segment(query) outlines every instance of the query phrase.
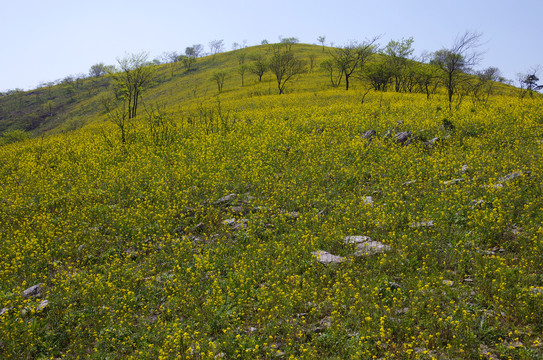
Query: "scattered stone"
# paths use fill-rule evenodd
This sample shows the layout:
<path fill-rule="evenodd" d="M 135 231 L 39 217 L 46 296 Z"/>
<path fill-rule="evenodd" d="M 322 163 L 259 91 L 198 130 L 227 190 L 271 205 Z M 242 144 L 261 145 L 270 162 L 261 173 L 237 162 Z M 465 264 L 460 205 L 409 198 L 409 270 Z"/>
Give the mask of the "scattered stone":
<path fill-rule="evenodd" d="M 256 331 L 258 329 L 255 327 L 251 327 L 253 326 L 249 327 L 248 331 L 251 333 Z"/>
<path fill-rule="evenodd" d="M 402 183 L 402 186 L 407 186 L 411 185 L 417 181 L 418 180 L 412 180 Z"/>
<path fill-rule="evenodd" d="M 480 350 L 480 354 L 488 359 L 493 360 L 497 360 L 499 359 L 496 355 L 491 352 L 492 349 L 486 345 L 482 344 L 481 344 L 479 348 Z"/>
<path fill-rule="evenodd" d="M 42 311 L 47 307 L 49 302 L 47 301 L 49 300 L 44 300 L 42 301 L 38 304 L 36 308 L 36 312 L 38 312 Z"/>
<path fill-rule="evenodd" d="M 336 263 L 340 263 L 346 261 L 347 259 L 343 257 L 334 255 L 325 251 L 319 250 L 318 250 L 311 253 L 320 263 L 325 264 Z"/>
<path fill-rule="evenodd" d="M 328 214 L 329 212 L 329 210 L 328 209 L 324 209 L 322 210 L 317 213 L 317 215 L 319 218 L 324 216 Z"/>
<path fill-rule="evenodd" d="M 232 206 L 230 210 L 234 213 L 241 214 L 247 213 L 246 212 L 242 206 Z"/>
<path fill-rule="evenodd" d="M 294 220 L 298 219 L 299 215 L 299 212 L 294 211 L 289 213 L 288 212 L 288 216 L 293 220 Z"/>
<path fill-rule="evenodd" d="M 395 290 L 403 288 L 402 287 L 399 283 L 395 282 L 389 282 L 391 281 L 387 282 L 388 285 L 391 290 Z"/>
<path fill-rule="evenodd" d="M 231 194 L 230 194 L 220 198 L 213 203 L 214 205 L 221 206 L 229 206 L 233 201 L 237 199 L 238 195 L 234 193 L 233 193 Z"/>
<path fill-rule="evenodd" d="M 410 224 L 409 223 L 409 227 L 413 228 L 426 227 L 433 227 L 435 224 L 433 220 L 430 220 L 428 221 L 414 222 Z"/>
<path fill-rule="evenodd" d="M 491 202 L 487 202 L 481 199 L 479 200 L 472 200 L 470 203 L 471 207 L 474 208 L 482 208 L 485 206 L 491 208 L 493 207 L 493 203 Z"/>
<path fill-rule="evenodd" d="M 373 206 L 373 198 L 370 196 L 365 196 L 364 201 L 365 204 L 371 206 Z"/>
<path fill-rule="evenodd" d="M 518 341 L 514 341 L 509 343 L 510 342 L 504 341 L 504 345 L 511 349 L 514 348 L 520 348 L 524 347 L 524 344 Z"/>
<path fill-rule="evenodd" d="M 384 244 L 378 241 L 373 241 L 370 237 L 366 236 L 348 236 L 344 238 L 345 243 L 350 244 L 356 244 L 356 250 L 354 255 L 357 256 L 371 255 L 391 250 L 390 246 Z"/>
<path fill-rule="evenodd" d="M 518 177 L 522 176 L 522 172 L 514 172 L 512 173 L 500 178 L 499 181 L 501 183 L 507 182 L 512 180 Z"/>
<path fill-rule="evenodd" d="M 405 131 L 407 132 L 401 132 L 394 135 L 393 140 L 395 143 L 399 144 L 403 144 L 410 138 L 412 134 L 410 131 Z"/>
<path fill-rule="evenodd" d="M 443 284 L 450 287 L 453 286 L 454 282 L 450 280 L 443 280 Z"/>
<path fill-rule="evenodd" d="M 484 187 L 503 188 L 506 183 L 511 181 L 523 175 L 524 174 L 528 174 L 532 173 L 529 171 L 524 172 L 518 171 L 504 176 L 498 179 L 499 182 L 495 184 L 491 185 L 487 185 Z"/>
<path fill-rule="evenodd" d="M 124 251 L 124 252 L 129 259 L 133 260 L 137 259 L 138 255 L 137 251 L 132 248 L 129 248 Z"/>
<path fill-rule="evenodd" d="M 469 283 L 473 283 L 473 279 L 469 278 L 465 278 L 464 280 L 463 278 L 463 282 Z"/>
<path fill-rule="evenodd" d="M 465 164 L 463 165 L 462 166 L 460 172 L 462 174 L 464 174 L 468 172 L 469 171 L 469 167 Z"/>
<path fill-rule="evenodd" d="M 344 239 L 345 243 L 350 244 L 356 244 L 368 242 L 373 240 L 368 236 L 346 236 Z"/>
<path fill-rule="evenodd" d="M 43 289 L 43 283 L 39 283 L 23 291 L 23 297 L 38 297 L 42 295 Z"/>
<path fill-rule="evenodd" d="M 371 141 L 376 134 L 376 131 L 372 129 L 371 130 L 365 131 L 362 136 L 363 138 L 368 140 Z"/>
<path fill-rule="evenodd" d="M 398 315 L 402 315 L 407 313 L 410 309 L 411 308 L 406 307 L 405 308 L 399 309 L 395 311 L 395 314 Z"/>
<path fill-rule="evenodd" d="M 232 219 L 227 219 L 223 221 L 223 224 L 227 226 L 232 226 L 236 223 L 236 219 L 234 218 L 230 218 Z"/>
<path fill-rule="evenodd" d="M 188 237 L 188 238 L 194 246 L 196 246 L 203 242 L 202 238 L 197 236 L 192 235 Z"/>
<path fill-rule="evenodd" d="M 250 220 L 246 219 L 236 220 L 235 218 L 231 218 L 231 219 L 224 220 L 223 223 L 225 226 L 229 226 L 232 230 L 242 230 L 246 229 L 248 221 Z"/>
<path fill-rule="evenodd" d="M 426 145 L 433 146 L 437 144 L 437 143 L 441 141 L 442 140 L 438 137 L 436 137 L 429 140 L 430 141 L 425 142 Z"/>
<path fill-rule="evenodd" d="M 449 181 L 444 181 L 444 185 L 451 185 L 459 183 L 464 181 L 464 179 L 462 178 L 456 178 L 458 179 L 447 180 Z"/>
<path fill-rule="evenodd" d="M 331 327 L 331 318 L 328 316 L 319 321 L 319 326 L 320 324 L 323 328 L 327 329 Z"/>
<path fill-rule="evenodd" d="M 3 315 L 3 314 L 8 312 L 11 308 L 2 308 L 0 311 L 0 316 Z"/>
<path fill-rule="evenodd" d="M 503 248 L 501 248 L 496 246 L 489 250 L 484 250 L 481 252 L 487 255 L 493 256 L 494 255 L 501 255 L 505 253 L 507 251 Z"/>
<path fill-rule="evenodd" d="M 537 295 L 543 295 L 543 288 L 541 287 L 532 287 L 530 290 L 531 293 Z M 1 312 L 0 314 L 1 316 Z"/>

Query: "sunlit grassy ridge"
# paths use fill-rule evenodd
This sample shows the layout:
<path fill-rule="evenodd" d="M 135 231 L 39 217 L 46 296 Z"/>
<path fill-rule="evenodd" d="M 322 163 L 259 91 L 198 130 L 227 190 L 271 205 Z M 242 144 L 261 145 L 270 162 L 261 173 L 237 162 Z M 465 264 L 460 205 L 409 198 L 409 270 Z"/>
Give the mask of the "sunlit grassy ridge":
<path fill-rule="evenodd" d="M 84 77 L 73 75 L 61 80 L 46 83 L 46 85 L 30 91 L 12 91 L 12 95 L 0 96 L 0 133 L 7 131 L 21 129 L 27 131 L 32 137 L 44 134 L 71 131 L 93 122 L 102 121 L 107 118 L 103 100 L 114 98 L 111 88 L 112 79 L 108 76 L 94 77 Z M 181 62 L 157 65 L 152 65 L 156 73 L 152 86 L 144 92 L 144 102 L 151 103 L 158 102 L 168 105 L 172 111 L 199 103 L 216 95 L 218 86 L 209 79 L 216 70 L 227 72 L 222 96 L 224 100 L 277 94 L 277 82 L 269 70 L 265 72 L 261 82 L 249 70 L 245 71 L 243 88 L 238 70 L 241 57 L 245 65 L 250 66 L 253 56 L 258 55 L 269 57 L 274 45 L 261 45 L 199 58 L 188 72 Z M 292 48 L 298 58 L 306 62 L 308 71 L 290 81 L 286 87 L 286 93 L 313 92 L 330 89 L 329 77 L 319 66 L 324 60 L 329 59 L 332 48 L 323 48 L 319 46 L 303 44 L 294 44 Z M 497 82 L 493 87 L 493 93 L 500 94 L 517 95 L 519 89 Z M 367 83 L 355 79 L 352 85 L 355 89 L 370 88 Z M 372 61 L 379 61 L 384 55 L 375 55 Z"/>
<path fill-rule="evenodd" d="M 0 356 L 7 358 L 247 358 L 397 358 L 540 358 L 543 326 L 543 240 L 542 173 L 543 108 L 540 100 L 495 96 L 485 106 L 467 101 L 449 113 L 445 98 L 437 95 L 428 100 L 422 94 L 369 93 L 361 104 L 362 90 L 321 90 L 319 77 L 308 84 L 299 78 L 285 95 L 266 95 L 277 92 L 271 78 L 242 88 L 233 74 L 220 97 L 205 77 L 196 82 L 209 89 L 195 96 L 187 83 L 193 72 L 148 91 L 146 101 L 166 103 L 166 125 L 152 131 L 143 113 L 134 123 L 128 144 L 121 145 L 117 129 L 100 114 L 79 130 L 0 147 Z M 359 257 L 343 238 L 363 234 L 392 247 L 389 252 Z M 383 135 L 390 129 L 415 132 L 424 139 L 441 138 L 433 147 L 420 142 L 400 147 Z M 320 264 L 310 252 L 323 250 L 349 259 L 341 264 Z M 21 292 L 42 282 L 41 296 L 25 297 Z M 369 142 L 360 134 L 374 128 L 379 136 Z M 238 195 L 229 203 L 216 201 L 229 194 Z M 454 130 L 442 127 L 445 118 L 454 124 Z M 432 221 L 434 226 L 415 226 Z"/>

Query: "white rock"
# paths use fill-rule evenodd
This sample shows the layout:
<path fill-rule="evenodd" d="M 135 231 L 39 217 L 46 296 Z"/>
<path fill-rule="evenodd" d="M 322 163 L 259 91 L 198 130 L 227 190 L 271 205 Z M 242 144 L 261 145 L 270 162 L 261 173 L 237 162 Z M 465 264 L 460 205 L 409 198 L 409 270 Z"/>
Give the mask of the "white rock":
<path fill-rule="evenodd" d="M 501 183 L 510 181 L 516 178 L 521 176 L 522 174 L 522 172 L 514 172 L 512 173 L 507 175 L 499 179 L 499 183 L 500 181 Z"/>
<path fill-rule="evenodd" d="M 325 264 L 336 263 L 340 263 L 346 261 L 347 259 L 343 257 L 334 255 L 325 251 L 319 250 L 318 250 L 311 253 L 319 262 Z"/>
<path fill-rule="evenodd" d="M 378 241 L 373 241 L 370 237 L 366 236 L 348 236 L 344 238 L 345 243 L 350 244 L 356 244 L 356 250 L 354 254 L 356 256 L 370 255 L 387 251 L 391 250 L 390 246 L 384 244 Z"/>
<path fill-rule="evenodd" d="M 465 181 L 464 180 L 463 178 L 459 178 L 457 179 L 451 179 L 453 180 L 444 181 L 444 185 L 451 185 Z"/>
<path fill-rule="evenodd" d="M 48 300 L 44 300 L 42 301 L 37 305 L 36 310 L 38 312 L 44 310 L 48 305 Z"/>
<path fill-rule="evenodd" d="M 23 291 L 23 296 L 26 297 L 37 297 L 41 295 L 42 293 L 42 286 L 44 285 L 43 283 L 39 283 L 39 284 L 33 286 Z"/>
<path fill-rule="evenodd" d="M 368 236 L 348 236 L 344 238 L 345 243 L 350 244 L 357 244 L 366 242 L 371 241 L 371 238 Z"/>
<path fill-rule="evenodd" d="M 402 183 L 402 186 L 408 186 L 416 182 L 416 180 L 412 180 Z"/>
<path fill-rule="evenodd" d="M 359 256 L 366 255 L 370 255 L 387 251 L 391 250 L 390 246 L 389 246 L 377 241 L 368 241 L 370 242 L 361 243 L 357 245 L 357 250 L 354 254 L 354 255 Z"/>
<path fill-rule="evenodd" d="M 433 220 L 431 220 L 427 221 L 415 222 L 408 225 L 412 228 L 427 227 L 433 227 L 435 224 Z"/>
<path fill-rule="evenodd" d="M 366 205 L 373 206 L 373 200 L 371 196 L 365 196 L 364 201 L 364 202 Z"/>
<path fill-rule="evenodd" d="M 232 226 L 236 223 L 236 219 L 234 218 L 230 218 L 232 219 L 227 219 L 223 221 L 223 224 L 227 226 Z"/>

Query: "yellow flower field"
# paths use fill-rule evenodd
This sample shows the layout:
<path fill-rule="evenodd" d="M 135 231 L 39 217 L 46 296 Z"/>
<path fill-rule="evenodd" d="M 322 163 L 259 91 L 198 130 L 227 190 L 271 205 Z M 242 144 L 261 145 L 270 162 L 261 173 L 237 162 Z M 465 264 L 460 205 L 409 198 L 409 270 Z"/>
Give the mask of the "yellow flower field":
<path fill-rule="evenodd" d="M 143 117 L 134 123 L 129 144 L 121 145 L 113 124 L 96 122 L 77 131 L 0 146 L 0 357 L 28 359 L 234 359 L 498 359 L 534 359 L 543 357 L 543 209 L 542 194 L 543 108 L 540 100 L 494 95 L 486 106 L 467 101 L 450 112 L 442 96 L 370 92 L 362 104 L 362 91 L 354 89 L 236 97 L 228 94 L 168 109 L 168 126 L 151 133 Z M 342 239 L 354 235 L 367 236 L 391 247 L 389 251 L 366 256 L 354 256 L 355 247 Z M 346 259 L 340 263 L 321 264 L 311 253 L 320 249 Z M 396 144 L 392 135 L 409 130 L 420 139 L 407 146 Z M 37 296 L 25 296 L 22 291 L 41 283 Z M 377 134 L 371 141 L 361 135 L 373 128 Z M 445 118 L 454 124 L 454 130 L 443 126 Z"/>

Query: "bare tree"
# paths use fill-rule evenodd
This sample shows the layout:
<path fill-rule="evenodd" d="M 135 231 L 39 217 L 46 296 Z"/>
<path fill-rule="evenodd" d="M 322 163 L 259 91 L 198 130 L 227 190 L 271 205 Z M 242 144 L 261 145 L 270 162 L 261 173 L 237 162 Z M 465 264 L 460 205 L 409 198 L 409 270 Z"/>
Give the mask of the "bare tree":
<path fill-rule="evenodd" d="M 272 55 L 269 61 L 269 65 L 268 66 L 270 70 L 276 77 L 278 85 L 279 94 L 283 94 L 286 83 L 298 74 L 305 72 L 305 62 L 297 58 L 291 48 L 291 44 L 286 43 L 274 45 L 272 49 Z"/>
<path fill-rule="evenodd" d="M 334 87 L 339 87 L 341 80 L 343 76 L 343 72 L 339 70 L 338 69 L 335 62 L 331 59 L 326 59 L 320 63 L 320 67 L 328 74 L 330 78 L 331 84 Z"/>
<path fill-rule="evenodd" d="M 312 72 L 314 68 L 316 60 L 316 55 L 314 54 L 310 54 L 308 55 L 309 61 L 309 71 Z"/>
<path fill-rule="evenodd" d="M 113 78 L 115 87 L 119 97 L 123 102 L 122 110 L 117 114 L 111 114 L 109 118 L 118 125 L 121 131 L 122 142 L 126 143 L 126 125 L 131 119 L 136 118 L 139 101 L 143 92 L 152 82 L 154 75 L 154 69 L 147 64 L 148 53 L 143 52 L 141 53 L 129 55 L 122 59 L 118 59 L 119 70 L 110 72 L 110 76 Z"/>
<path fill-rule="evenodd" d="M 475 72 L 476 80 L 472 84 L 471 88 L 472 96 L 474 102 L 478 101 L 486 104 L 490 95 L 492 94 L 495 82 L 499 81 L 500 75 L 500 70 L 496 67 L 489 67 L 485 69 Z"/>
<path fill-rule="evenodd" d="M 173 52 L 162 52 L 164 53 L 160 56 L 160 60 L 163 62 L 161 63 L 175 63 L 179 61 L 179 59 L 180 55 L 175 51 L 171 51 Z"/>
<path fill-rule="evenodd" d="M 280 43 L 284 45 L 288 51 L 292 50 L 292 46 L 299 43 L 299 39 L 295 37 L 290 37 L 284 38 L 280 37 Z"/>
<path fill-rule="evenodd" d="M 395 84 L 395 91 L 398 92 L 402 91 L 406 80 L 406 69 L 408 65 L 408 61 L 414 50 L 412 47 L 414 41 L 412 37 L 398 41 L 391 40 L 386 46 L 383 53 L 388 56 L 388 65 Z"/>
<path fill-rule="evenodd" d="M 196 57 L 192 56 L 189 56 L 183 55 L 179 57 L 181 58 L 180 59 L 183 64 L 183 66 L 187 72 L 191 70 L 192 68 L 192 67 L 196 61 Z"/>
<path fill-rule="evenodd" d="M 262 76 L 266 71 L 268 69 L 267 60 L 263 55 L 259 54 L 254 54 L 256 55 L 251 55 L 250 58 L 252 62 L 249 67 L 249 71 L 253 74 L 259 77 L 259 82 L 263 81 L 262 80 Z"/>
<path fill-rule="evenodd" d="M 540 80 L 537 74 L 541 71 L 541 66 L 537 66 L 533 67 L 527 72 L 518 74 L 519 83 L 522 90 L 521 94 L 522 98 L 527 92 L 533 98 L 534 93 L 542 89 L 543 89 L 543 84 L 536 84 Z"/>
<path fill-rule="evenodd" d="M 320 44 L 321 42 L 322 48 L 323 53 L 325 50 L 325 46 L 326 36 L 322 35 L 324 36 L 319 36 L 317 39 Z"/>
<path fill-rule="evenodd" d="M 217 84 L 218 88 L 218 92 L 221 93 L 223 89 L 223 86 L 226 75 L 226 72 L 220 70 L 213 73 L 210 79 L 211 81 L 215 81 Z"/>
<path fill-rule="evenodd" d="M 343 47 L 333 49 L 330 53 L 337 68 L 345 77 L 346 89 L 347 91 L 349 89 L 350 79 L 353 74 L 357 69 L 362 70 L 365 65 L 375 52 L 377 47 L 376 41 L 381 37 L 377 36 L 360 44 L 353 42 Z"/>
<path fill-rule="evenodd" d="M 203 50 L 203 45 L 199 44 L 194 44 L 193 46 L 187 47 L 186 47 L 185 51 L 185 55 L 187 56 L 191 56 L 195 58 L 202 56 L 204 49 Z"/>
<path fill-rule="evenodd" d="M 387 91 L 388 85 L 390 84 L 393 77 L 393 73 L 390 64 L 385 60 L 377 62 L 373 62 L 366 67 L 365 76 L 368 81 L 373 89 L 377 91 Z"/>
<path fill-rule="evenodd" d="M 103 63 L 97 63 L 99 64 L 92 65 L 89 71 L 89 76 L 92 77 L 99 77 L 104 75 L 107 73 L 105 64 Z"/>
<path fill-rule="evenodd" d="M 237 58 L 239 66 L 236 71 L 240 74 L 242 83 L 242 88 L 244 85 L 244 76 L 247 71 L 249 67 L 245 64 L 245 61 L 247 56 L 245 52 L 244 52 L 237 54 L 236 58 Z"/>
<path fill-rule="evenodd" d="M 213 58 L 214 58 L 216 54 L 222 52 L 224 48 L 224 42 L 221 38 L 221 40 L 213 40 L 209 42 L 209 46 L 212 54 L 213 54 Z"/>
<path fill-rule="evenodd" d="M 479 47 L 482 33 L 466 31 L 464 34 L 458 36 L 453 44 L 450 48 L 444 48 L 435 52 L 433 58 L 432 62 L 438 66 L 442 71 L 444 84 L 447 90 L 449 103 L 450 108 L 452 105 L 453 97 L 457 92 L 460 84 L 466 80 L 465 73 L 480 62 L 482 54 L 474 50 Z"/>
<path fill-rule="evenodd" d="M 248 69 L 248 66 L 245 64 L 241 64 L 237 69 L 237 71 L 240 75 L 241 76 L 242 88 L 244 85 L 244 76 Z"/>
<path fill-rule="evenodd" d="M 247 57 L 247 56 L 245 52 L 242 52 L 236 55 L 236 57 L 237 60 L 239 65 L 243 65 L 244 64 Z"/>

